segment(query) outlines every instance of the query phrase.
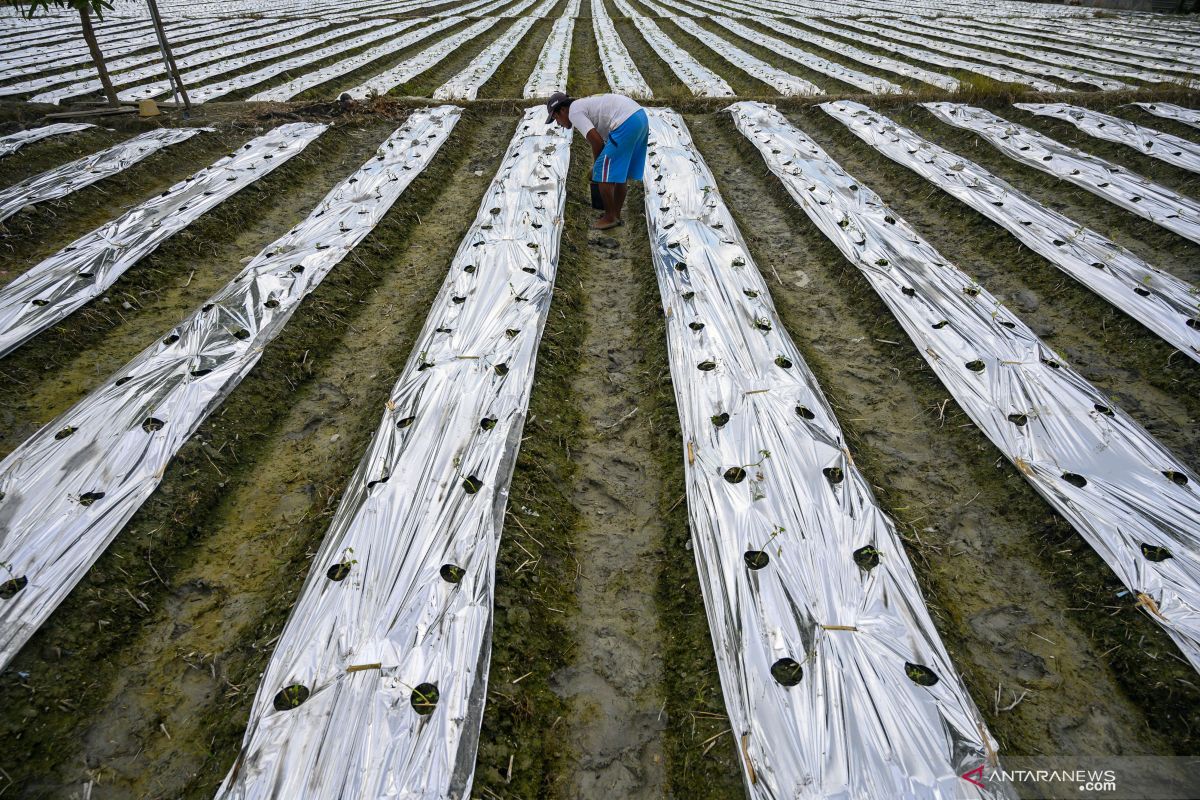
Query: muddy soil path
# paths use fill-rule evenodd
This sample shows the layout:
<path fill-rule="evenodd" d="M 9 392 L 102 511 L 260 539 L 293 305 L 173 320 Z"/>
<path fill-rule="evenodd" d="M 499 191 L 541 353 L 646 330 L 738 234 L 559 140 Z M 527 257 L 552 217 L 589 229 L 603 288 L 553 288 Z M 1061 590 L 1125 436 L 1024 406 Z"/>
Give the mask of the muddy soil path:
<path fill-rule="evenodd" d="M 0 722 L 7 747 L 1 765 L 24 797 L 59 798 L 93 783 L 92 797 L 209 797 L 236 755 L 255 687 L 344 485 L 378 423 L 380 409 L 401 368 L 458 243 L 504 149 L 494 144 L 510 135 L 515 118 L 495 116 L 478 122 L 466 117 L 425 174 L 418 178 L 379 226 L 308 298 L 251 374 L 168 466 L 162 485 L 0 679 L 0 696 L 11 711 Z"/>
<path fill-rule="evenodd" d="M 587 332 L 573 390 L 581 405 L 586 430 L 574 455 L 578 478 L 571 499 L 581 514 L 576 536 L 578 613 L 572 621 L 578 646 L 576 662 L 555 676 L 555 688 L 570 701 L 569 736 L 579 755 L 570 781 L 572 798 L 661 798 L 664 784 L 662 733 L 666 719 L 661 689 L 661 637 L 655 600 L 656 574 L 645 566 L 662 559 L 663 526 L 658 518 L 656 468 L 649 444 L 649 420 L 639 410 L 640 372 L 645 369 L 642 342 L 648 332 L 636 313 L 636 271 L 649 269 L 644 232 L 627 226 L 611 231 L 594 233 L 589 237 L 588 268 L 583 278 Z M 630 216 L 641 212 L 641 192 L 634 190 L 629 198 Z"/>
<path fill-rule="evenodd" d="M 1174 646 L 1150 621 L 1113 597 L 1121 587 L 1095 555 L 1005 461 L 951 399 L 869 285 L 793 204 L 728 119 L 688 119 L 694 136 L 766 277 L 784 322 L 836 410 L 856 460 L 904 534 L 934 619 L 971 693 L 1004 751 L 1015 755 L 1189 752 L 1195 702 L 1169 663 Z M 886 188 L 857 163 L 845 166 L 868 185 Z M 846 155 L 831 146 L 835 159 Z M 1143 635 L 1145 654 L 1136 646 Z"/>

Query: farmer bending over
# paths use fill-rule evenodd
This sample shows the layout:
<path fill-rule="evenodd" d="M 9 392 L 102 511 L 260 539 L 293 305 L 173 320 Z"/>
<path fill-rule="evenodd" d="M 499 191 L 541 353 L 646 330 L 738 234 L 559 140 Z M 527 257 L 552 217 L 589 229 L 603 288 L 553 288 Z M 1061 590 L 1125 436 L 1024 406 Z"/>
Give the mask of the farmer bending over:
<path fill-rule="evenodd" d="M 648 116 L 637 102 L 622 95 L 606 94 L 578 99 L 572 98 L 564 92 L 555 92 L 546 103 L 549 115 L 546 123 L 555 122 L 564 128 L 577 130 L 591 145 L 594 155 L 593 180 L 598 184 L 605 212 L 593 225 L 594 229 L 605 230 L 623 224 L 621 213 L 627 194 L 627 180 L 642 180 L 647 149 Z"/>

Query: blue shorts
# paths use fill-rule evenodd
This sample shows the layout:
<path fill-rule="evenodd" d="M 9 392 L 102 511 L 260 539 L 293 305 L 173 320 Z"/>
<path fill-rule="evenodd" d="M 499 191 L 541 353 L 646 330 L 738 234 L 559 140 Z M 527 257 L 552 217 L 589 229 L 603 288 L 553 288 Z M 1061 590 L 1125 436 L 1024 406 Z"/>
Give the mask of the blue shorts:
<path fill-rule="evenodd" d="M 640 109 L 610 133 L 609 138 L 595 162 L 593 170 L 593 180 L 597 182 L 612 183 L 624 183 L 630 180 L 642 180 L 647 152 L 648 128 L 648 118 L 644 109 Z"/>

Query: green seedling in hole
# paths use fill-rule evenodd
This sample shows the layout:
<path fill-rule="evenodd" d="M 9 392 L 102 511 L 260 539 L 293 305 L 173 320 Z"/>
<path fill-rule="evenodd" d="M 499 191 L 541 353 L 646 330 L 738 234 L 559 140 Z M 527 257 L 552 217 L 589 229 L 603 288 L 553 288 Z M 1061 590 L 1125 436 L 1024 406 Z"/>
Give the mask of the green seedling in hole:
<path fill-rule="evenodd" d="M 786 532 L 785 528 L 775 524 L 767 540 L 759 547 L 753 551 L 761 553 L 765 556 L 768 548 L 778 536 Z M 777 556 L 782 554 L 782 548 L 778 547 L 776 552 Z"/>
<path fill-rule="evenodd" d="M 423 683 L 412 689 L 411 704 L 415 711 L 419 714 L 424 716 L 432 713 L 435 709 L 440 697 L 439 690 L 435 684 L 427 683 Z"/>
<path fill-rule="evenodd" d="M 9 576 L 9 580 L 0 583 L 0 599 L 6 600 L 12 598 L 27 585 L 28 579 L 24 576 L 17 576 L 13 571 L 11 562 L 0 562 L 0 568 L 3 568 Z"/>
<path fill-rule="evenodd" d="M 306 701 L 310 695 L 310 690 L 306 687 L 300 684 L 293 684 L 279 691 L 275 696 L 273 702 L 274 708 L 279 711 L 284 711 L 294 709 Z"/>
<path fill-rule="evenodd" d="M 747 468 L 756 468 L 762 465 L 771 455 L 769 450 L 762 449 L 758 451 L 761 457 L 758 461 L 733 467 L 726 471 L 725 479 L 732 483 L 739 483 L 747 477 Z M 765 477 L 763 471 L 758 471 L 752 481 L 751 491 L 752 499 L 756 501 L 765 498 L 766 494 L 762 487 Z"/>
<path fill-rule="evenodd" d="M 339 562 L 333 565 L 327 573 L 329 578 L 336 581 L 340 581 L 347 577 L 353 566 L 358 563 L 357 559 L 352 558 L 354 551 L 353 547 L 347 547 L 343 552 Z"/>
<path fill-rule="evenodd" d="M 928 667 L 923 665 L 905 662 L 905 672 L 908 678 L 919 685 L 929 687 L 933 686 L 939 681 L 939 677 Z"/>
<path fill-rule="evenodd" d="M 1160 562 L 1173 557 L 1172 553 L 1167 548 L 1146 543 L 1140 545 L 1141 552 L 1146 559 L 1152 562 Z"/>
<path fill-rule="evenodd" d="M 882 555 L 873 545 L 867 545 L 854 551 L 852 556 L 856 564 L 865 571 L 869 571 L 878 566 Z"/>
<path fill-rule="evenodd" d="M 765 318 L 755 318 L 754 323 L 754 327 L 759 330 L 766 332 L 769 332 L 772 328 L 770 321 Z"/>

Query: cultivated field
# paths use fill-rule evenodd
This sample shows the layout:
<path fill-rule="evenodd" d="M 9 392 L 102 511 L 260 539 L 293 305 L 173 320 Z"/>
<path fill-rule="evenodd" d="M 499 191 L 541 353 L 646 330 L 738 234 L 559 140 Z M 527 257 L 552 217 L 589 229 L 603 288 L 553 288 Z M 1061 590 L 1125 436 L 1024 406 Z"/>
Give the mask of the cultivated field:
<path fill-rule="evenodd" d="M 0 707 L 0 798 L 413 797 L 536 798 L 1011 797 L 990 770 L 1031 757 L 1196 756 L 1200 735 L 1200 20 L 1021 2 L 542 0 L 161 3 L 167 33 L 193 107 L 184 118 L 141 3 L 122 0 L 95 25 L 120 100 L 156 99 L 164 115 L 45 116 L 103 108 L 101 89 L 74 15 L 0 19 Z M 590 230 L 591 149 L 576 135 L 544 124 L 543 98 L 562 87 L 577 96 L 618 90 L 651 108 L 650 159 L 618 229 Z M 1188 796 L 1196 770 L 1157 760 L 1141 785 Z M 958 777 L 984 765 L 984 787 Z"/>

